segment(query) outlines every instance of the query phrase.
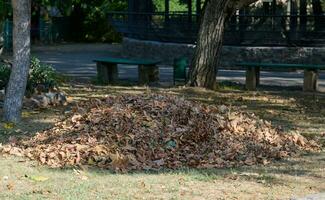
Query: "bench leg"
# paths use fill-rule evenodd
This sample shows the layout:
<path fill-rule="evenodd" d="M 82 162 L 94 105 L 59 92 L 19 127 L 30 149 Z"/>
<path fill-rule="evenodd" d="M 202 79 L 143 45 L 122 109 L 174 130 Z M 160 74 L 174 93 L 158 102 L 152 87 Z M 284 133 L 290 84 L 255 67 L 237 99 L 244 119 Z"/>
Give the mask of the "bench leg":
<path fill-rule="evenodd" d="M 104 84 L 108 84 L 109 82 L 108 74 L 107 69 L 107 67 L 103 64 L 98 62 L 97 65 L 97 77 L 99 81 L 100 82 Z"/>
<path fill-rule="evenodd" d="M 259 75 L 260 75 L 259 72 L 259 67 L 248 67 L 246 71 L 246 89 L 249 90 L 256 90 L 257 83 L 258 85 L 259 83 L 259 78 L 260 80 Z"/>
<path fill-rule="evenodd" d="M 97 71 L 98 77 L 101 82 L 105 84 L 113 84 L 117 82 L 118 76 L 118 72 L 117 65 L 115 64 L 109 64 L 97 63 Z"/>
<path fill-rule="evenodd" d="M 256 67 L 256 85 L 259 86 L 260 84 L 260 67 Z"/>
<path fill-rule="evenodd" d="M 139 65 L 138 68 L 139 84 L 141 84 L 141 85 L 150 83 L 155 82 L 159 82 L 159 67 L 155 65 Z"/>
<path fill-rule="evenodd" d="M 108 72 L 108 76 L 111 84 L 113 84 L 117 82 L 118 80 L 118 69 L 117 64 L 111 64 L 107 66 Z"/>
<path fill-rule="evenodd" d="M 318 83 L 317 85 L 318 74 L 317 70 L 310 70 L 306 69 L 305 71 L 304 69 L 304 80 L 303 91 L 317 91 Z"/>

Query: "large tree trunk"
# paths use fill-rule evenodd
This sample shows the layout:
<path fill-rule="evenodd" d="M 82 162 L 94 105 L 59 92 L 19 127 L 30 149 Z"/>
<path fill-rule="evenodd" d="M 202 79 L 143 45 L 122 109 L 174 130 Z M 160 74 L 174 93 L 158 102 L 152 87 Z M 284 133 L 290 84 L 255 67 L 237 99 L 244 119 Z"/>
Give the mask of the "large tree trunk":
<path fill-rule="evenodd" d="M 221 50 L 222 46 L 224 29 L 225 25 L 225 21 L 227 17 L 227 11 L 228 5 L 231 0 L 211 0 L 206 3 L 205 10 L 199 32 L 197 45 L 191 65 L 189 75 L 189 80 L 188 84 L 191 86 L 206 87 L 204 88 L 214 89 L 216 84 L 216 75 L 217 71 L 216 68 L 218 64 Z"/>
<path fill-rule="evenodd" d="M 200 28 L 198 37 L 197 46 L 192 60 L 189 74 L 189 78 L 188 85 L 193 86 L 204 87 L 210 89 L 215 89 L 216 84 L 216 80 L 217 68 L 219 63 L 222 45 L 225 26 L 225 22 L 229 19 L 235 10 L 248 5 L 258 0 L 207 0 L 204 7 L 204 13 Z"/>
<path fill-rule="evenodd" d="M 17 122 L 20 120 L 21 114 L 22 104 L 26 88 L 28 74 L 30 62 L 30 30 L 31 0 L 12 0 L 14 26 L 13 27 L 13 51 L 14 57 L 12 69 L 9 81 L 7 88 L 6 93 L 4 104 L 4 118 L 6 121 Z"/>

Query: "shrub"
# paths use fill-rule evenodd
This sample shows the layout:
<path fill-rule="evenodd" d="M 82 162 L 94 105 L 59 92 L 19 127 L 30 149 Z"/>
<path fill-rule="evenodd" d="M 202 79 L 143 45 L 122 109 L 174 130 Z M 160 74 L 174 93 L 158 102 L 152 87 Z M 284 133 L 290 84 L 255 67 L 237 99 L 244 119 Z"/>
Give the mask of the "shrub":
<path fill-rule="evenodd" d="M 31 60 L 29 75 L 27 83 L 26 92 L 27 95 L 34 94 L 35 90 L 43 92 L 48 92 L 48 91 L 57 87 L 61 81 L 61 77 L 60 76 L 55 70 L 52 66 L 45 64 L 41 63 L 39 59 L 33 57 Z M 4 66 L 0 66 L 0 89 L 4 89 L 8 83 L 10 75 L 10 68 L 7 66 L 2 65 Z"/>
<path fill-rule="evenodd" d="M 34 57 L 31 60 L 31 64 L 30 68 L 28 81 L 27 86 L 27 92 L 33 93 L 35 89 L 37 89 L 41 88 L 42 92 L 46 92 L 58 86 L 59 82 L 59 76 L 58 74 L 52 66 L 45 64 L 41 63 L 39 59 L 38 59 Z"/>
<path fill-rule="evenodd" d="M 0 90 L 3 90 L 6 86 L 9 80 L 10 74 L 10 67 L 4 64 L 1 64 L 0 67 Z"/>

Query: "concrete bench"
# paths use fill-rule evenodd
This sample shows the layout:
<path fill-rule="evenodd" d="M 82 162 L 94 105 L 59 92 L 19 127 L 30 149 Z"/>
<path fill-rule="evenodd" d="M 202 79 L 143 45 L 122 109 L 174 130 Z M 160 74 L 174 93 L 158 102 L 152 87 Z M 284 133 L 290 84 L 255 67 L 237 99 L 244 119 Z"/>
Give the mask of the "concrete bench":
<path fill-rule="evenodd" d="M 276 63 L 278 64 L 270 63 L 236 63 L 236 66 L 238 66 L 246 68 L 246 89 L 251 90 L 256 90 L 257 85 L 259 85 L 260 81 L 260 71 L 264 69 L 268 69 L 270 70 L 275 69 L 284 70 L 282 69 L 304 70 L 304 79 L 303 90 L 306 91 L 317 91 L 318 84 L 317 83 L 318 75 L 318 71 L 321 70 L 325 70 L 325 63 L 324 65 L 320 65 L 298 64 L 286 64 Z"/>
<path fill-rule="evenodd" d="M 139 84 L 146 84 L 159 81 L 159 69 L 157 65 L 161 62 L 159 61 L 150 60 L 142 59 L 131 59 L 121 58 L 108 57 L 100 59 L 95 59 L 94 62 L 96 62 L 97 66 L 97 70 L 98 78 L 104 83 L 108 84 L 113 84 L 117 82 L 118 78 L 118 64 L 133 65 L 138 65 L 138 71 L 139 81 L 138 79 Z"/>

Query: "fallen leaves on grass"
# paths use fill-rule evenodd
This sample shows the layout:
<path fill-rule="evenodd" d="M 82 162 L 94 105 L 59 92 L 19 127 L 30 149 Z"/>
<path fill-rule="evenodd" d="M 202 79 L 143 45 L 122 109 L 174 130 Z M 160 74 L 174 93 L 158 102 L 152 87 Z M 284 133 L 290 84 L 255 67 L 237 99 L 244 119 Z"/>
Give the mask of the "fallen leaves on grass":
<path fill-rule="evenodd" d="M 213 106 L 185 100 L 179 97 L 162 95 L 126 95 L 99 99 L 93 99 L 79 103 L 73 110 L 73 115 L 58 123 L 53 128 L 40 133 L 32 138 L 18 141 L 14 144 L 5 145 L 2 149 L 3 153 L 18 155 L 22 154 L 29 158 L 51 167 L 59 167 L 85 165 L 89 165 L 121 171 L 138 170 L 157 170 L 163 168 L 168 168 L 172 169 L 184 167 L 206 168 L 231 167 L 245 165 L 266 164 L 275 159 L 279 159 L 291 156 L 301 151 L 315 151 L 319 149 L 318 145 L 298 134 L 286 134 L 273 127 L 270 122 L 260 119 L 252 114 L 244 113 L 239 110 L 231 111 L 225 106 Z"/>
<path fill-rule="evenodd" d="M 12 183 L 10 183 L 6 185 L 7 189 L 10 191 L 14 190 L 15 185 Z"/>

